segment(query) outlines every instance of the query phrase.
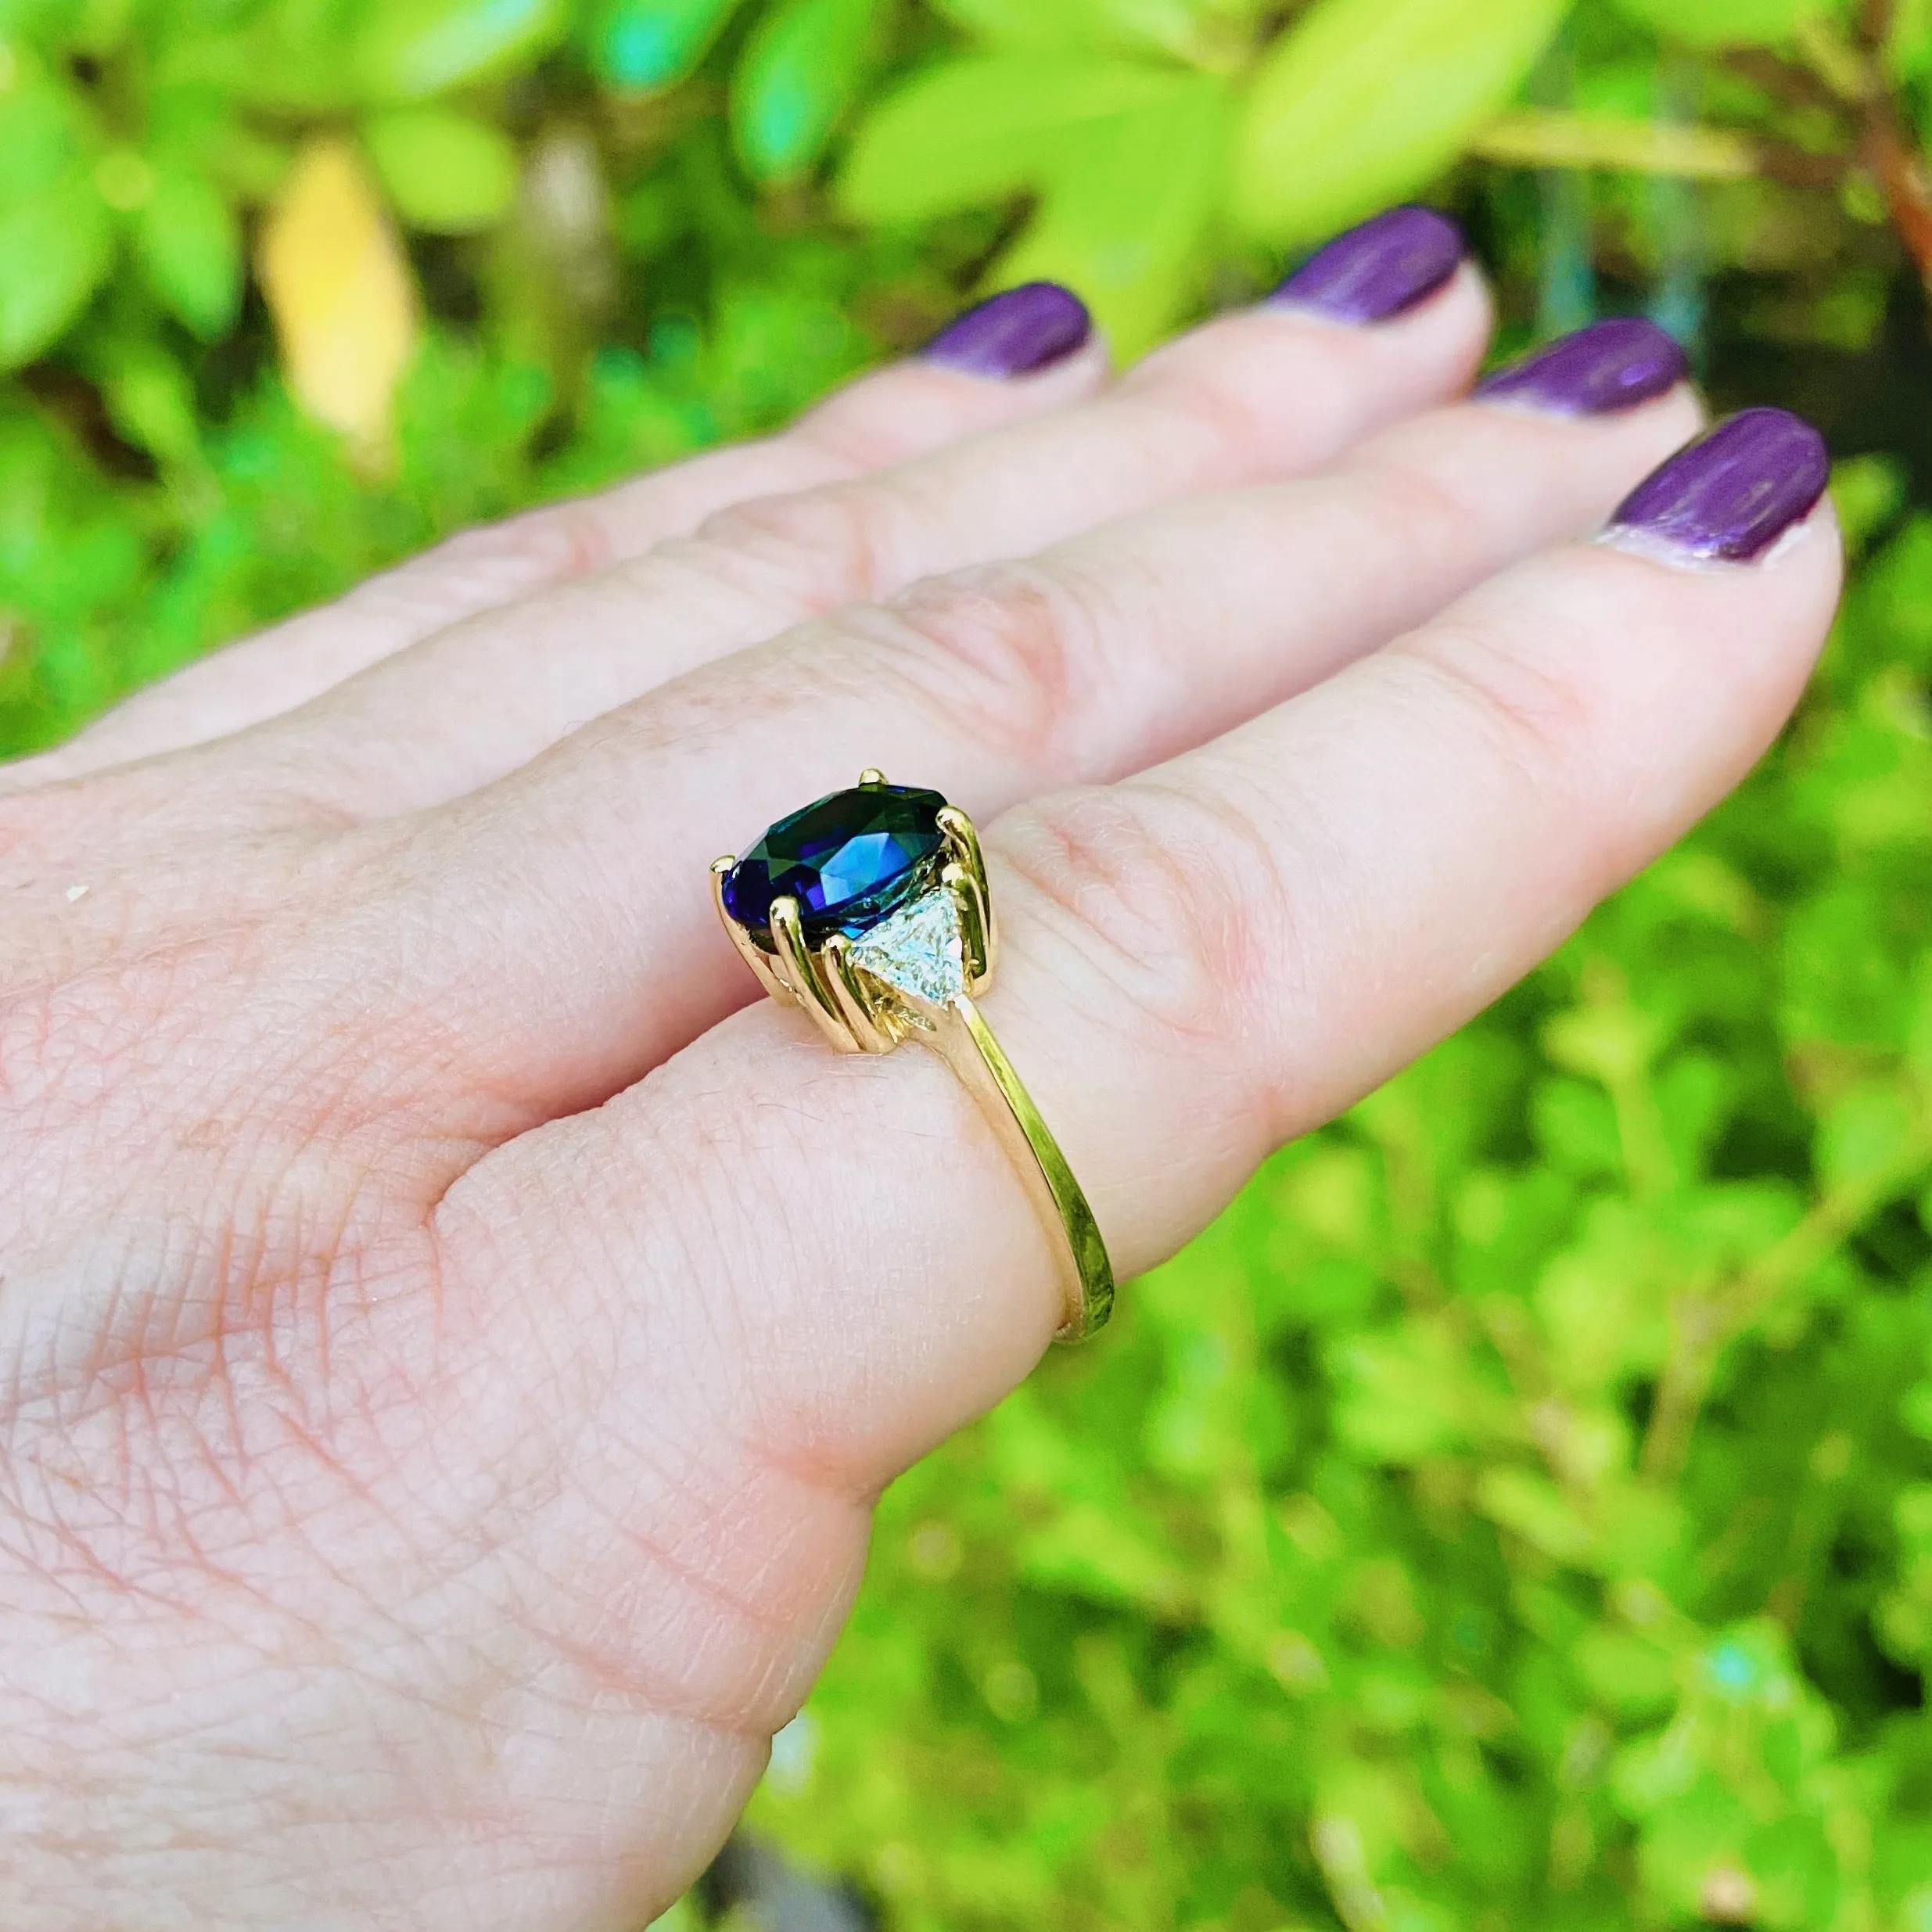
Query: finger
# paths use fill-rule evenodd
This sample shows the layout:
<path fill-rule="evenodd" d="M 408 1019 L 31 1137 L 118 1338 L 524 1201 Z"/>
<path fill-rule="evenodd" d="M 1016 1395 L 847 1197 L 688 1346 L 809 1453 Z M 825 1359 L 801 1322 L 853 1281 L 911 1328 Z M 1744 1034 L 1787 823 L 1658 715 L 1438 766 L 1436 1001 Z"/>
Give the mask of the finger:
<path fill-rule="evenodd" d="M 1647 407 L 1585 420 L 1477 403 L 1417 418 L 1364 447 L 1338 476 L 1190 502 L 1089 533 L 1030 562 L 928 584 L 888 608 L 846 612 L 648 696 L 506 781 L 412 831 L 404 898 L 435 908 L 406 915 L 453 938 L 418 962 L 430 976 L 399 1010 L 434 1007 L 485 1056 L 471 1071 L 553 1111 L 601 1098 L 691 1038 L 746 994 L 698 881 L 717 851 L 736 849 L 782 810 L 847 783 L 869 764 L 936 785 L 982 816 L 1046 788 L 1139 770 L 1255 713 L 1377 645 L 1525 552 L 1593 530 L 1628 487 L 1695 425 L 1693 400 L 1679 389 Z M 556 934 L 563 930 L 594 967 L 555 997 Z"/>
<path fill-rule="evenodd" d="M 1740 778 L 1789 715 L 1826 634 L 1840 576 L 1830 509 L 1805 515 L 1823 486 L 1822 445 L 1796 418 L 1756 411 L 1695 446 L 1629 501 L 1624 543 L 1550 553 L 1484 587 L 1435 623 L 1208 746 L 1122 785 L 1062 794 L 1009 815 L 987 840 L 1007 935 L 1000 979 L 983 1007 L 1087 1189 L 1122 1277 L 1154 1264 L 1205 1223 L 1269 1149 L 1331 1115 L 1502 992 Z M 842 1061 L 797 1013 L 761 1002 L 596 1113 L 558 1122 L 489 1157 L 454 1187 L 437 1217 L 451 1279 L 483 1284 L 476 1320 L 598 1334 L 602 1365 L 680 1336 L 681 1372 L 723 1390 L 740 1445 L 845 1493 L 866 1493 L 1023 1374 L 1058 1320 L 1054 1241 L 1033 1219 L 997 1144 L 942 1065 L 920 1052 Z M 526 1275 L 530 1255 L 582 1295 L 540 1301 Z M 638 1284 L 655 1277 L 680 1286 L 641 1308 Z"/>
<path fill-rule="evenodd" d="M 454 624 L 614 566 L 692 530 L 737 501 L 843 483 L 974 434 L 1065 405 L 1097 390 L 1107 379 L 1106 357 L 1076 297 L 1041 283 L 998 296 L 959 318 L 921 355 L 859 378 L 775 436 L 702 455 L 594 496 L 541 508 L 456 537 L 360 586 L 335 604 L 300 616 L 192 665 L 124 703 L 56 753 L 13 768 L 0 781 L 72 776 L 231 734 L 303 703 L 393 654 Z"/>
<path fill-rule="evenodd" d="M 1271 306 L 1226 318 L 1167 347 L 1097 400 L 943 447 L 914 462 L 854 482 L 738 505 L 706 525 L 691 543 L 663 546 L 635 564 L 440 634 L 248 741 L 206 772 L 208 783 L 226 786 L 267 769 L 297 772 L 336 810 L 373 816 L 431 805 L 514 769 L 574 727 L 677 676 L 841 604 L 888 596 L 921 576 L 1017 553 L 1155 503 L 1319 468 L 1374 428 L 1457 393 L 1466 384 L 1488 336 L 1488 298 L 1471 270 L 1395 320 L 1347 327 Z"/>

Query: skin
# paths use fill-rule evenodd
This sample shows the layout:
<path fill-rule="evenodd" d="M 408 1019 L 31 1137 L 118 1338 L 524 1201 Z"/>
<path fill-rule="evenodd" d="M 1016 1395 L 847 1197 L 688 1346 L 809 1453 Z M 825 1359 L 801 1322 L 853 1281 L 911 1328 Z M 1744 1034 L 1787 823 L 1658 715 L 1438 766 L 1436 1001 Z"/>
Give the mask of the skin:
<path fill-rule="evenodd" d="M 984 831 L 1007 945 L 986 1012 L 1085 1183 L 1123 1280 L 1187 1240 L 1272 1147 L 1331 1115 L 1498 994 L 1741 777 L 1797 699 L 1834 606 L 1840 556 L 1828 506 L 1758 564 L 1693 568 L 1585 541 L 1625 490 L 1697 426 L 1688 393 L 1582 422 L 1463 400 L 1489 330 L 1486 295 L 1470 271 L 1399 321 L 1356 329 L 1267 310 L 1222 318 L 1112 379 L 1099 351 L 1012 383 L 907 363 L 861 381 L 781 436 L 471 536 L 138 698 L 66 747 L 0 774 L 0 1918 L 14 1932 L 92 1928 L 634 1928 L 681 1892 L 719 1844 L 831 1643 L 861 1572 L 871 1502 L 895 1474 L 1025 1376 L 1059 1318 L 1054 1249 L 972 1105 L 929 1055 L 839 1059 L 796 1013 L 761 1000 L 713 919 L 706 864 L 872 763 L 965 804 Z"/>

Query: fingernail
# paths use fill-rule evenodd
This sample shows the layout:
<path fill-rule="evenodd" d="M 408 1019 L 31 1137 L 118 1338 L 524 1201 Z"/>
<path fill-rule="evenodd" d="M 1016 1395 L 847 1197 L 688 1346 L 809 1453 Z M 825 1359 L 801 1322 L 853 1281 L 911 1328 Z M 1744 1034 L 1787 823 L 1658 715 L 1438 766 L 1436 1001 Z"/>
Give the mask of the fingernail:
<path fill-rule="evenodd" d="M 1409 204 L 1388 210 L 1332 240 L 1287 278 L 1269 299 L 1271 303 L 1304 309 L 1342 322 L 1363 324 L 1388 319 L 1416 306 L 1450 280 L 1465 256 L 1463 238 L 1455 224 L 1432 209 Z"/>
<path fill-rule="evenodd" d="M 1633 491 L 1611 518 L 1609 534 L 1631 536 L 1692 558 L 1743 562 L 1755 558 L 1809 514 L 1823 494 L 1829 479 L 1829 455 L 1822 438 L 1808 422 L 1784 410 L 1760 407 L 1735 415 L 1671 458 Z"/>
<path fill-rule="evenodd" d="M 972 375 L 1003 379 L 1038 372 L 1082 349 L 1092 336 L 1092 319 L 1084 303 L 1070 290 L 1056 283 L 1043 281 L 1028 283 L 1001 292 L 965 311 L 928 342 L 921 353 L 925 359 Z"/>
<path fill-rule="evenodd" d="M 1565 417 L 1598 415 L 1625 410 L 1666 393 L 1687 378 L 1690 366 L 1682 349 L 1668 332 L 1642 318 L 1617 318 L 1599 321 L 1563 338 L 1489 376 L 1474 391 L 1479 399 L 1515 403 Z"/>

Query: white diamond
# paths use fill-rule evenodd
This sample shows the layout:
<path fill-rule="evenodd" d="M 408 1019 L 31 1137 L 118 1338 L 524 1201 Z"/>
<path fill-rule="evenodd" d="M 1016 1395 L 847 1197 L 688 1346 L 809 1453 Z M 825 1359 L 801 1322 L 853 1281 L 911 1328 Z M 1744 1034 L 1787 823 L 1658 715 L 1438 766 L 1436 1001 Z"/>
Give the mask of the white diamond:
<path fill-rule="evenodd" d="M 854 963 L 890 986 L 939 1006 L 968 990 L 962 931 L 953 893 L 941 889 L 929 892 L 853 942 L 849 955 Z"/>

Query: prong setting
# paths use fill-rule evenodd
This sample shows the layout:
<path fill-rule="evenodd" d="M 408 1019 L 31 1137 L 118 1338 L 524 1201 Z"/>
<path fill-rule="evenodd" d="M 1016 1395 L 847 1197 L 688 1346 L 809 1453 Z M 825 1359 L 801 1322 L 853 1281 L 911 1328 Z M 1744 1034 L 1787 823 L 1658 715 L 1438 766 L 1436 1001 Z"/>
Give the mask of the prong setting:
<path fill-rule="evenodd" d="M 801 1004 L 835 1047 L 848 1054 L 861 1050 L 827 986 L 817 959 L 804 937 L 798 900 L 788 896 L 774 900 L 771 907 L 771 932 L 779 962 L 779 972 Z"/>
<path fill-rule="evenodd" d="M 784 895 L 770 901 L 769 938 L 734 918 L 726 902 L 726 882 L 738 860 L 727 854 L 711 867 L 714 903 L 735 947 L 767 993 L 784 1004 L 802 1007 L 831 1043 L 844 1053 L 889 1053 L 914 1032 L 931 1032 L 942 1010 L 928 994 L 882 979 L 875 964 L 854 958 L 849 930 L 834 932 L 815 946 L 807 936 L 798 899 Z M 945 893 L 957 915 L 958 946 L 966 990 L 976 994 L 988 984 L 995 964 L 997 933 L 980 843 L 970 817 L 956 807 L 945 805 L 936 815 L 942 842 L 936 870 L 928 874 L 923 894 Z M 882 771 L 870 767 L 860 775 L 860 789 L 874 789 L 887 784 Z"/>
<path fill-rule="evenodd" d="M 1090 1206 L 1054 1137 L 986 1025 L 973 997 L 987 985 L 997 962 L 997 935 L 982 851 L 971 818 L 928 789 L 889 786 L 878 769 L 867 768 L 856 791 L 831 794 L 774 824 L 742 860 L 727 855 L 712 865 L 713 900 L 733 943 L 767 991 L 782 1003 L 802 1006 L 829 1042 L 842 1053 L 882 1054 L 914 1038 L 946 1059 L 979 1101 L 1046 1223 L 1065 1234 L 1065 1318 L 1059 1338 L 1081 1340 L 1106 1322 L 1115 1295 L 1111 1265 Z"/>
<path fill-rule="evenodd" d="M 997 962 L 997 929 L 982 847 L 971 818 L 957 807 L 947 806 L 937 817 L 950 861 L 943 870 L 942 878 L 958 896 L 966 935 L 972 992 L 980 992 L 989 981 Z"/>
<path fill-rule="evenodd" d="M 737 863 L 736 855 L 727 854 L 714 861 L 710 868 L 714 903 L 720 920 L 737 950 L 767 993 L 783 1006 L 797 1005 L 797 998 L 780 979 L 769 956 L 758 946 L 747 929 L 730 915 L 724 900 L 724 879 Z"/>
<path fill-rule="evenodd" d="M 826 985 L 834 1006 L 859 1051 L 878 1054 L 892 1051 L 900 1041 L 882 1012 L 876 1010 L 874 996 L 871 989 L 875 983 L 860 973 L 850 957 L 850 941 L 842 934 L 834 934 L 821 949 Z"/>

